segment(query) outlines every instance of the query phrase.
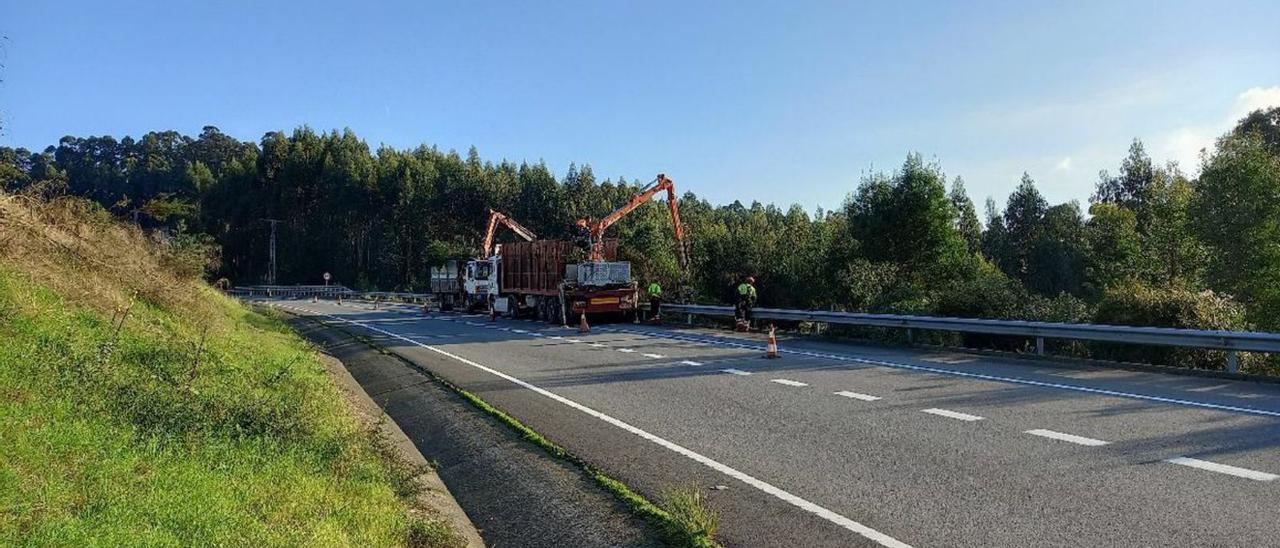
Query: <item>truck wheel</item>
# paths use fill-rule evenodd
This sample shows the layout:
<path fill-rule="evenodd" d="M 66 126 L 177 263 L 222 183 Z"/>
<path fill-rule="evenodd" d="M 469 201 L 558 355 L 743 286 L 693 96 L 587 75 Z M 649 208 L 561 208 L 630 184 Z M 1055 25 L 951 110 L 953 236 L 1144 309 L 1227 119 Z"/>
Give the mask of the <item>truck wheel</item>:
<path fill-rule="evenodd" d="M 553 324 L 561 322 L 561 307 L 559 297 L 554 297 L 547 299 L 547 314 L 546 321 Z"/>

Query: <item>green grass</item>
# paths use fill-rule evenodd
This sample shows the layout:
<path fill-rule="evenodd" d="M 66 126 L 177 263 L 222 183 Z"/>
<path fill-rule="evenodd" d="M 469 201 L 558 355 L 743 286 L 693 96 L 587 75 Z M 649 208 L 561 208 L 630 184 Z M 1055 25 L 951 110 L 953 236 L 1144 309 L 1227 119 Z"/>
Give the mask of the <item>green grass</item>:
<path fill-rule="evenodd" d="M 552 456 L 569 462 L 580 468 L 584 474 L 620 501 L 631 511 L 658 527 L 671 545 L 695 548 L 719 548 L 714 536 L 719 522 L 719 516 L 694 486 L 676 486 L 665 491 L 661 505 L 655 504 L 620 481 L 608 475 L 503 411 L 493 406 L 478 396 L 429 371 L 410 363 L 414 367 L 459 395 L 473 406 L 494 418 Z M 370 338 L 348 331 L 351 336 L 382 353 L 400 359 L 404 359 L 387 350 Z M 313 323 L 325 323 L 321 320 L 308 318 Z M 335 328 L 345 329 L 334 324 Z"/>
<path fill-rule="evenodd" d="M 0 265 L 0 546 L 150 545 L 327 546 L 457 546 L 462 542 L 455 532 L 410 507 L 410 478 L 418 471 L 393 463 L 367 428 L 357 421 L 311 349 L 277 318 L 251 311 L 201 284 L 191 283 L 195 305 L 179 307 L 136 301 L 118 330 L 110 313 L 98 312 L 36 282 L 17 268 Z"/>

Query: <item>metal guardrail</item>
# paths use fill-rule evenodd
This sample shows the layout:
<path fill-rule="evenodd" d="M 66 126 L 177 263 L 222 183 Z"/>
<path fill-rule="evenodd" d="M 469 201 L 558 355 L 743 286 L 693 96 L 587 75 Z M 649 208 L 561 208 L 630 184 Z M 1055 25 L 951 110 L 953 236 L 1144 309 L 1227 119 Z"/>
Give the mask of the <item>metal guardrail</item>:
<path fill-rule="evenodd" d="M 255 286 L 234 287 L 225 292 L 230 295 L 241 298 L 284 298 L 288 299 L 317 297 L 318 298 L 332 298 L 359 299 L 383 302 L 394 301 L 414 303 L 420 304 L 430 302 L 434 299 L 433 295 L 425 293 L 363 291 L 355 291 L 343 286 L 325 286 L 303 285 L 293 286 L 263 285 Z"/>
<path fill-rule="evenodd" d="M 815 322 L 835 324 L 908 329 L 908 340 L 913 329 L 1026 337 L 1036 339 L 1037 354 L 1044 355 L 1044 339 L 1048 338 L 1227 350 L 1227 372 L 1238 373 L 1238 351 L 1280 353 L 1280 333 L 1248 332 L 1108 325 L 920 316 L 758 308 L 752 311 L 755 318 L 767 320 Z M 664 312 L 709 316 L 734 316 L 734 307 L 725 306 L 662 304 Z"/>

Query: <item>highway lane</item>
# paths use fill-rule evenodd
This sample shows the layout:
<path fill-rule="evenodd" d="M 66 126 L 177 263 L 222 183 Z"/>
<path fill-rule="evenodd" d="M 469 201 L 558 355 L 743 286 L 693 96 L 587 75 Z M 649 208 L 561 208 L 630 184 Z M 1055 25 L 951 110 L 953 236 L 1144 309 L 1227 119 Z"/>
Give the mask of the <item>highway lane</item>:
<path fill-rule="evenodd" d="M 712 493 L 725 514 L 724 541 L 742 545 L 1052 545 L 1267 545 L 1275 542 L 1279 430 L 1276 386 L 1086 368 L 1077 369 L 932 351 L 785 341 L 783 360 L 761 360 L 758 341 L 719 333 L 630 326 L 599 328 L 588 335 L 528 322 L 438 315 L 426 320 L 413 310 L 296 302 L 281 303 L 302 312 L 326 314 L 372 328 L 394 351 L 474 391 L 585 458 L 651 496 L 674 481 L 729 487 Z M 658 439 L 647 439 L 587 412 L 591 410 Z M 1137 398 L 1099 394 L 1099 390 L 1123 392 Z"/>

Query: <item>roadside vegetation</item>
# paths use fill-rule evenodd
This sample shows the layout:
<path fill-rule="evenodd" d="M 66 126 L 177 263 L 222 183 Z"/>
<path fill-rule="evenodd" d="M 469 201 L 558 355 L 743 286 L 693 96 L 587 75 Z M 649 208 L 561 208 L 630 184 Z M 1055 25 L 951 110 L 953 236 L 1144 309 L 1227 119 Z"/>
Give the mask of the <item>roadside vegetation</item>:
<path fill-rule="evenodd" d="M 0 546 L 193 546 L 458 546 L 461 540 L 450 528 L 411 504 L 413 470 L 399 463 L 353 415 L 311 349 L 277 318 L 251 311 L 204 284 L 200 278 L 218 257 L 205 239 L 174 232 L 149 234 L 123 223 L 91 200 L 0 194 L 0 441 Z"/>
<path fill-rule="evenodd" d="M 1203 155 L 1200 166 L 1180 166 L 1150 158 L 1140 140 L 1116 154 L 1118 170 L 1101 172 L 1089 203 L 1049 204 L 1029 172 L 1009 197 L 987 197 L 983 216 L 960 178 L 918 154 L 909 154 L 898 170 L 849 177 L 850 193 L 842 206 L 812 212 L 762 203 L 714 205 L 692 193 L 703 183 L 671 175 L 685 192 L 679 204 L 690 240 L 694 292 L 702 302 L 728 301 L 738 276 L 755 275 L 762 306 L 1010 319 L 1133 324 L 1193 328 L 1280 331 L 1280 107 L 1250 113 Z M 319 283 L 322 272 L 331 272 L 338 282 L 359 288 L 424 290 L 429 266 L 449 257 L 470 256 L 478 246 L 489 207 L 504 211 L 546 238 L 572 238 L 574 219 L 602 216 L 631 197 L 646 180 L 598 179 L 589 165 L 572 165 L 558 178 L 546 164 L 484 161 L 473 147 L 465 156 L 424 145 L 413 149 L 371 148 L 351 131 L 319 133 L 307 128 L 265 134 L 258 142 L 241 141 L 208 126 L 196 138 L 166 130 L 118 140 L 109 136 L 67 137 L 42 152 L 0 147 L 0 183 L 10 189 L 35 187 L 89 197 L 114 214 L 218 244 L 224 259 L 214 275 L 239 284 L 259 283 L 267 269 L 268 218 L 284 220 L 278 225 L 279 280 L 285 283 Z M 669 218 L 661 204 L 649 202 L 611 230 L 621 240 L 620 253 L 640 279 L 673 287 L 678 274 Z M 1111 346 L 1051 342 L 1051 352 L 1217 369 L 1225 362 L 1220 352 L 1139 349 L 1119 355 Z M 1023 338 L 969 337 L 962 343 L 1019 351 L 1031 343 Z M 1242 355 L 1244 372 L 1278 372 L 1280 361 Z"/>

